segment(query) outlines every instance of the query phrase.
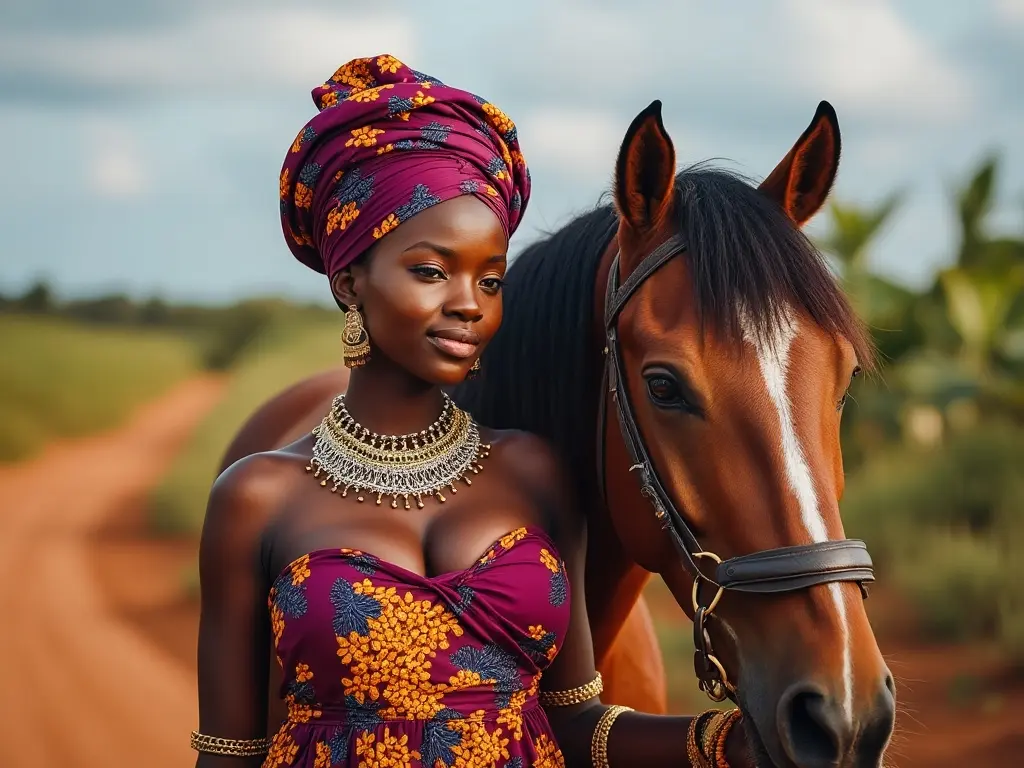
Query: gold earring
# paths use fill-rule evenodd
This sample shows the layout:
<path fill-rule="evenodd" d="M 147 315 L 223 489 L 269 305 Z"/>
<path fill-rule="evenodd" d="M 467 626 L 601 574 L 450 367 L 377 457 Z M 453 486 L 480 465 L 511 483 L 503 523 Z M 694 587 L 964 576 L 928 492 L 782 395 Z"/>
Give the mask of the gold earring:
<path fill-rule="evenodd" d="M 345 313 L 345 325 L 342 335 L 343 357 L 344 363 L 349 369 L 364 365 L 370 356 L 370 345 L 368 335 L 364 325 L 363 318 L 357 306 L 352 306 Z"/>
<path fill-rule="evenodd" d="M 474 363 L 469 370 L 467 377 L 471 379 L 476 377 L 479 373 L 481 369 L 481 363 L 480 358 L 478 358 Z"/>

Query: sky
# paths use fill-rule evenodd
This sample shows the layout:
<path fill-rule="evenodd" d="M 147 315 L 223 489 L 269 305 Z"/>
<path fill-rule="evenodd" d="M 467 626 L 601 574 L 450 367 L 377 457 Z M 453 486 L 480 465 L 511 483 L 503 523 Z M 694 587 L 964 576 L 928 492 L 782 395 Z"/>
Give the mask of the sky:
<path fill-rule="evenodd" d="M 822 98 L 836 107 L 842 132 L 843 152 L 835 199 L 869 205 L 902 188 L 907 200 L 871 253 L 877 271 L 911 286 L 925 285 L 947 261 L 955 237 L 950 193 L 990 150 L 1002 157 L 997 227 L 1010 232 L 1024 230 L 1024 4 L 1024 0 L 988 0 L 940 4 L 930 0 L 737 0 L 715 3 L 692 0 L 550 0 L 357 3 L 345 0 L 5 0 L 0 5 L 0 146 L 4 146 L 5 183 L 0 184 L 0 292 L 10 294 L 46 278 L 64 298 L 115 292 L 185 301 L 222 302 L 246 296 L 272 294 L 330 302 L 326 278 L 299 265 L 286 248 L 277 214 L 278 176 L 287 147 L 314 110 L 309 91 L 351 58 L 389 53 L 418 70 L 491 99 L 515 120 L 534 181 L 525 221 L 511 243 L 511 253 L 589 207 L 608 189 L 619 144 L 634 115 L 659 98 L 681 166 L 709 159 L 759 180 L 768 174 L 805 128 Z M 812 236 L 825 231 L 826 213 L 808 227 Z"/>

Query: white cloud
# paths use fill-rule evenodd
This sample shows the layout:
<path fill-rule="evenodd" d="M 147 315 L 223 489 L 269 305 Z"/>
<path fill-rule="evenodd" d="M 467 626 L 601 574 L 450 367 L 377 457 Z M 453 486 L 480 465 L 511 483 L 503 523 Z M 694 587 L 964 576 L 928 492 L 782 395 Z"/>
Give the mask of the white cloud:
<path fill-rule="evenodd" d="M 378 16 L 356 16 L 327 11 L 241 8 L 207 13 L 188 19 L 179 25 L 149 30 L 111 31 L 86 36 L 65 32 L 24 35 L 0 33 L 0 68 L 13 72 L 35 72 L 63 78 L 71 77 L 78 83 L 95 86 L 212 91 L 224 98 L 247 99 L 247 93 L 267 86 L 312 87 L 351 58 L 389 52 L 401 58 L 415 58 L 416 48 L 411 24 Z"/>
<path fill-rule="evenodd" d="M 652 98 L 664 98 L 669 113 L 681 106 L 708 128 L 717 120 L 756 120 L 761 112 L 794 108 L 805 102 L 812 109 L 821 97 L 834 101 L 841 113 L 878 121 L 926 124 L 935 119 L 958 117 L 972 107 L 973 94 L 967 79 L 938 49 L 919 26 L 912 26 L 888 0 L 864 0 L 854 3 L 824 3 L 819 0 L 785 0 L 771 4 L 745 4 L 742 17 L 713 4 L 682 0 L 659 7 L 651 0 L 633 0 L 628 8 L 595 7 L 580 1 L 545 10 L 543 24 L 530 32 L 545 55 L 525 59 L 520 77 L 525 78 L 527 89 L 584 103 L 640 110 Z"/>
<path fill-rule="evenodd" d="M 1003 22 L 1007 22 L 1019 26 L 1024 27 L 1024 0 L 994 0 L 993 7 L 997 19 Z"/>
<path fill-rule="evenodd" d="M 522 138 L 524 154 L 532 165 L 544 165 L 562 172 L 578 175 L 588 180 L 609 178 L 618 150 L 627 127 L 614 113 L 596 110 L 586 110 L 547 106 L 531 110 L 517 121 Z"/>
<path fill-rule="evenodd" d="M 88 177 L 90 188 L 100 196 L 117 199 L 137 197 L 144 189 L 145 177 L 138 154 L 125 146 L 110 144 L 97 148 L 96 154 L 89 160 Z"/>
<path fill-rule="evenodd" d="M 789 52 L 788 68 L 791 76 L 809 90 L 834 94 L 835 99 L 856 110 L 893 114 L 910 110 L 919 118 L 950 118 L 971 107 L 971 93 L 965 78 L 935 52 L 905 22 L 885 0 L 863 0 L 857 3 L 822 3 L 817 0 L 784 0 L 787 39 L 782 47 Z"/>
<path fill-rule="evenodd" d="M 149 190 L 152 180 L 137 134 L 129 128 L 126 122 L 95 115 L 90 115 L 79 123 L 82 148 L 79 153 L 83 163 L 83 171 L 86 193 L 102 199 L 125 200 L 139 197 Z"/>

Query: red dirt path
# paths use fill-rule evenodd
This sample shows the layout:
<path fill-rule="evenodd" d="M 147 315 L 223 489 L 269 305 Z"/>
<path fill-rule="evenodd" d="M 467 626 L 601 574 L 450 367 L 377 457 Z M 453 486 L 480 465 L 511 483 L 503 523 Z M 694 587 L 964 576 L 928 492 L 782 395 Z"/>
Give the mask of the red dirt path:
<path fill-rule="evenodd" d="M 146 491 L 158 481 L 199 420 L 219 399 L 223 387 L 218 379 L 204 378 L 189 382 L 137 412 L 129 423 L 101 436 L 55 444 L 33 461 L 0 468 L 0 611 L 4 624 L 0 640 L 0 764 L 6 768 L 161 768 L 194 764 L 187 736 L 197 721 L 193 671 L 135 624 L 127 621 L 97 576 L 93 560 L 93 538 L 98 528 L 127 510 L 137 510 Z M 137 562 L 139 567 L 120 570 L 118 580 L 133 588 L 139 604 L 159 605 L 181 582 L 150 570 L 161 563 Z"/>

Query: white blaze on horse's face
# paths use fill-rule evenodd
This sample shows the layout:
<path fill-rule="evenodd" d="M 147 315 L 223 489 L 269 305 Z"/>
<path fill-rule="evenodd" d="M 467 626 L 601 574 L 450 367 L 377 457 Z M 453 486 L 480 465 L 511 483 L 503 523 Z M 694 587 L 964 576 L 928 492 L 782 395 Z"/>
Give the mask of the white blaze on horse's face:
<path fill-rule="evenodd" d="M 740 308 L 739 314 L 745 342 L 754 348 L 769 398 L 779 419 L 781 442 L 780 448 L 788 484 L 797 501 L 801 518 L 808 537 L 807 543 L 818 543 L 830 540 L 826 524 L 822 514 L 814 479 L 797 431 L 789 390 L 789 366 L 791 349 L 800 332 L 799 322 L 790 307 L 783 307 L 770 339 L 761 339 L 754 330 L 748 314 Z M 853 675 L 849 625 L 844 594 L 839 582 L 826 585 L 834 602 L 843 644 L 843 708 L 847 717 L 852 717 Z"/>

